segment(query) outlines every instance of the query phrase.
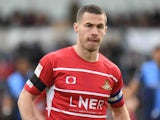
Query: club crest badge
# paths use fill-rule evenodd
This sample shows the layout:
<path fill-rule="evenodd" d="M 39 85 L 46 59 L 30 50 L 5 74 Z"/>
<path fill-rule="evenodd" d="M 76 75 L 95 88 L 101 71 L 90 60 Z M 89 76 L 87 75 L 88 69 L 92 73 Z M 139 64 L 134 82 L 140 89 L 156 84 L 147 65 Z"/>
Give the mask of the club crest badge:
<path fill-rule="evenodd" d="M 112 90 L 112 86 L 111 88 L 110 84 L 108 80 L 106 80 L 104 85 L 101 87 L 105 90 Z"/>

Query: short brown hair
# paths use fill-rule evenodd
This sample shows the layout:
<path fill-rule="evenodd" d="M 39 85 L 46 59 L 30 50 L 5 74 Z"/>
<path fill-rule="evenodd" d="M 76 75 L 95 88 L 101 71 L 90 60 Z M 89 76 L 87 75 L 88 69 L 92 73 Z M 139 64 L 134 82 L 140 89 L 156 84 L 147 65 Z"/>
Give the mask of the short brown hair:
<path fill-rule="evenodd" d="M 84 13 L 87 12 L 99 15 L 100 14 L 104 14 L 106 18 L 106 23 L 107 21 L 107 17 L 105 11 L 98 6 L 93 4 L 89 4 L 91 5 L 86 5 L 80 8 L 77 13 L 76 20 L 78 22 Z"/>

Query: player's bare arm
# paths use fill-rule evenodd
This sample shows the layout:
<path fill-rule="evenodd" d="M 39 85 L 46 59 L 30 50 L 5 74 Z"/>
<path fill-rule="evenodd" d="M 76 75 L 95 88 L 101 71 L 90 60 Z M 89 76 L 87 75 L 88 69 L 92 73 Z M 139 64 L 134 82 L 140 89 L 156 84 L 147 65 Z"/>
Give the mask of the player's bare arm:
<path fill-rule="evenodd" d="M 35 116 L 33 105 L 33 100 L 37 97 L 35 96 L 34 96 L 27 91 L 28 90 L 23 89 L 19 97 L 18 101 L 18 105 L 22 120 L 37 120 Z"/>
<path fill-rule="evenodd" d="M 114 120 L 130 120 L 129 114 L 125 105 L 122 106 L 118 108 L 113 108 L 112 106 L 112 112 Z"/>

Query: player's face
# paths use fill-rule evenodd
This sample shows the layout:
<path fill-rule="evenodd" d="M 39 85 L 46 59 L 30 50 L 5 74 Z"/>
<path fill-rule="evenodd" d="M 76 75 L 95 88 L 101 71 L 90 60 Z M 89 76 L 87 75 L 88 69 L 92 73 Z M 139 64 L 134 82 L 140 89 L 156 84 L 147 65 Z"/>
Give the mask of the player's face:
<path fill-rule="evenodd" d="M 77 23 L 74 24 L 74 28 L 78 35 L 78 39 L 77 44 L 78 45 L 84 49 L 85 49 L 92 52 L 92 51 L 96 51 L 99 50 L 100 44 L 101 43 L 104 36 L 106 32 L 106 18 L 104 14 L 94 14 L 86 12 L 85 12 Z"/>

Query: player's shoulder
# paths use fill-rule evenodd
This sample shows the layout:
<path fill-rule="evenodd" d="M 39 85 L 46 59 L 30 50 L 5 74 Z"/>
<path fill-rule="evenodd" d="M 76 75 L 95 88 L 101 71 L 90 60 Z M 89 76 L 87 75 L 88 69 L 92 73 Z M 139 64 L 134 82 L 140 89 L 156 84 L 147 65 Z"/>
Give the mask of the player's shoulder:
<path fill-rule="evenodd" d="M 101 54 L 101 56 L 103 63 L 108 67 L 109 65 L 112 69 L 113 68 L 117 69 L 118 67 L 118 66 L 106 57 L 105 56 Z"/>
<path fill-rule="evenodd" d="M 71 48 L 72 47 L 67 47 L 54 51 L 47 53 L 44 57 L 48 58 L 49 60 L 51 58 L 52 60 L 54 56 L 55 59 L 56 57 L 60 57 L 64 56 L 68 54 L 70 54 Z"/>
<path fill-rule="evenodd" d="M 121 73 L 120 72 L 120 70 L 118 66 L 106 57 L 105 56 L 101 54 L 102 61 L 104 65 L 107 69 L 110 69 L 108 70 L 114 73 L 117 74 Z"/>

